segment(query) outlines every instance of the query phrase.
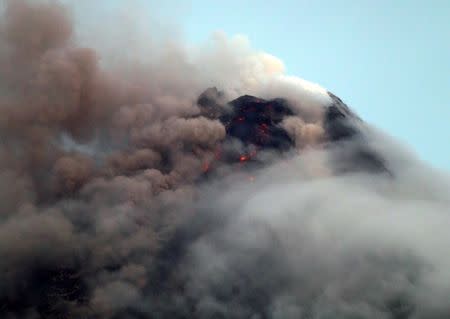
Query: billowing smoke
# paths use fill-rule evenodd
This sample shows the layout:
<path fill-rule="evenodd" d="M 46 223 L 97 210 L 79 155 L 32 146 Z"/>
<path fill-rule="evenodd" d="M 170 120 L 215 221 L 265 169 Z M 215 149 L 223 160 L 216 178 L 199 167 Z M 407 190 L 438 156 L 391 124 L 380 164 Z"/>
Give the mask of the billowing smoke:
<path fill-rule="evenodd" d="M 357 118 L 340 99 L 315 84 L 284 75 L 283 64 L 273 56 L 253 51 L 242 36 L 231 39 L 219 33 L 205 46 L 193 51 L 176 42 L 151 43 L 148 57 L 138 52 L 143 43 L 128 43 L 126 38 L 115 38 L 125 52 L 108 51 L 111 39 L 99 36 L 93 49 L 79 44 L 70 11 L 57 2 L 5 0 L 1 2 L 0 33 L 0 311 L 1 318 L 309 318 L 390 318 L 394 319 L 445 318 L 450 317 L 450 258 L 447 251 L 450 244 L 450 177 L 429 167 L 404 147 Z"/>

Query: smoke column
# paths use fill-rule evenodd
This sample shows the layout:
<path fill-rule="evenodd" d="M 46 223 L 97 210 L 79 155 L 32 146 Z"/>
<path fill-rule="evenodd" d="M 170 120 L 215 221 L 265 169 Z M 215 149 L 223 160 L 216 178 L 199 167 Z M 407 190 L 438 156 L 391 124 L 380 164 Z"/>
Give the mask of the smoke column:
<path fill-rule="evenodd" d="M 362 141 L 326 142 L 325 111 L 336 99 L 320 86 L 284 74 L 283 64 L 276 57 L 252 50 L 245 38 L 215 34 L 209 43 L 193 50 L 179 41 L 157 41 L 157 36 L 134 43 L 118 36 L 130 21 L 117 21 L 109 32 L 90 35 L 96 44 L 88 48 L 79 39 L 70 9 L 57 1 L 2 0 L 0 23 L 0 314 L 2 318 L 285 318 L 358 318 L 429 319 L 450 317 L 450 258 L 447 251 L 450 244 L 450 179 L 447 173 L 434 170 L 393 139 L 360 121 L 357 125 L 365 137 L 363 143 L 382 156 L 390 174 L 361 171 L 338 173 L 346 155 Z M 227 101 L 248 93 L 265 99 L 286 98 L 295 113 L 280 124 L 294 141 L 294 148 L 287 158 L 270 152 L 271 161 L 264 168 L 252 171 L 251 182 L 234 164 L 222 163 L 223 174 L 204 180 L 205 163 L 216 157 L 217 148 L 228 136 L 222 121 L 205 116 L 197 103 L 199 95 L 212 85 L 223 89 Z"/>

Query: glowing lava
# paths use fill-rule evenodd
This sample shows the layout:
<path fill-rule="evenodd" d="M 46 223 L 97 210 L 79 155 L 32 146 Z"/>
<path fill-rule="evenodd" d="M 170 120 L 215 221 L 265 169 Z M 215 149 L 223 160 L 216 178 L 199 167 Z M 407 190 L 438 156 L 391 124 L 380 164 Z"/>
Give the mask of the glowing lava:
<path fill-rule="evenodd" d="M 239 162 L 245 162 L 249 160 L 249 156 L 245 155 L 241 155 L 239 160 L 241 161 Z"/>

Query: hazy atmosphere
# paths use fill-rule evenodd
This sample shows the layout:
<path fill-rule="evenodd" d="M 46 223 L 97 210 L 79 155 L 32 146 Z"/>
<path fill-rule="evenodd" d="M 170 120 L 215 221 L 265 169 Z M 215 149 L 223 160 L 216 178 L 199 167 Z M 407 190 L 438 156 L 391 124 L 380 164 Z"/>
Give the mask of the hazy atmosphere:
<path fill-rule="evenodd" d="M 378 1 L 329 0 L 307 1 L 282 0 L 278 1 L 230 1 L 213 3 L 202 0 L 169 0 L 164 2 L 148 0 L 98 0 L 94 9 L 92 1 L 81 0 L 76 2 L 78 23 L 89 21 L 98 28 L 97 17 L 114 12 L 124 14 L 149 32 L 159 29 L 171 30 L 179 38 L 183 38 L 186 44 L 203 45 L 215 31 L 223 31 L 229 36 L 242 35 L 248 38 L 253 47 L 276 56 L 283 61 L 287 73 L 318 83 L 342 97 L 367 121 L 383 129 L 414 148 L 420 157 L 441 168 L 450 169 L 450 150 L 445 146 L 450 139 L 449 123 L 450 75 L 450 43 L 446 40 L 450 35 L 450 6 L 446 0 Z"/>
<path fill-rule="evenodd" d="M 372 20 L 360 18 L 359 13 L 380 9 L 349 3 L 348 20 L 339 15 L 346 6 L 327 5 L 323 12 L 313 5 L 285 2 L 272 7 L 250 2 L 241 8 L 231 0 L 221 12 L 202 1 L 160 5 L 155 1 L 58 1 L 0 0 L 0 317 L 9 319 L 62 318 L 128 319 L 179 318 L 325 319 L 330 318 L 437 319 L 450 317 L 450 258 L 447 252 L 450 242 L 450 180 L 447 143 L 449 137 L 446 79 L 448 43 L 421 34 L 411 48 L 418 56 L 401 59 L 402 45 L 395 42 L 411 19 L 397 26 L 390 14 L 382 23 L 384 30 L 372 31 L 373 42 L 365 37 Z M 444 4 L 437 2 L 433 10 L 411 2 L 409 12 L 421 12 L 436 24 L 427 27 L 444 35 Z M 403 10 L 392 8 L 392 13 L 407 17 Z M 327 15 L 331 20 L 317 29 Z M 409 70 L 416 59 L 418 67 Z"/>

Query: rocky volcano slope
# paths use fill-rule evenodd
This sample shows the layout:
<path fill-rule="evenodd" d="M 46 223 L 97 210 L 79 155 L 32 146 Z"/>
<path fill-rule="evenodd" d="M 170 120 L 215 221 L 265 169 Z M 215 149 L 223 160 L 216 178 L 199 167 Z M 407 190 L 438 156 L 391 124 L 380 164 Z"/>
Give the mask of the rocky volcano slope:
<path fill-rule="evenodd" d="M 228 102 L 223 93 L 216 88 L 209 88 L 198 98 L 198 104 L 201 109 L 201 115 L 211 119 L 218 119 L 226 127 L 226 138 L 220 151 L 220 159 L 228 162 L 260 162 L 259 152 L 271 151 L 279 155 L 293 150 L 296 144 L 295 137 L 290 134 L 282 124 L 287 118 L 300 118 L 305 124 L 310 120 L 302 114 L 298 114 L 286 98 L 277 98 L 268 100 L 248 95 L 244 95 Z M 319 122 L 325 132 L 313 147 L 334 147 L 338 144 L 348 144 L 344 151 L 339 152 L 338 156 L 329 163 L 339 173 L 356 171 L 379 172 L 387 170 L 381 157 L 368 147 L 360 127 L 364 124 L 359 117 L 354 114 L 344 102 L 333 94 L 328 92 L 334 103 L 322 109 L 323 119 Z M 232 141 L 238 142 L 229 147 Z"/>

